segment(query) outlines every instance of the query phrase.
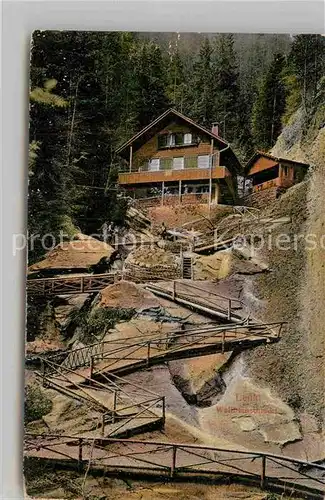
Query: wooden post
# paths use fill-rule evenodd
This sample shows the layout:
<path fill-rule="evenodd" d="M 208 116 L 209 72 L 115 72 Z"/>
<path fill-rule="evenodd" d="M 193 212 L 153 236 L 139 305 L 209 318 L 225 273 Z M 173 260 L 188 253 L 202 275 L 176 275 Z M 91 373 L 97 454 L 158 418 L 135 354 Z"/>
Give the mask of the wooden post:
<path fill-rule="evenodd" d="M 222 353 L 224 353 L 225 343 L 225 331 L 223 331 L 222 334 Z"/>
<path fill-rule="evenodd" d="M 175 300 L 176 294 L 176 279 L 175 281 L 174 279 L 173 284 L 172 299 Z"/>
<path fill-rule="evenodd" d="M 209 159 L 209 215 L 210 215 L 212 200 L 212 158 L 214 146 L 214 140 L 212 137 L 211 142 L 210 152 Z"/>
<path fill-rule="evenodd" d="M 80 285 L 80 290 L 82 294 L 84 291 L 84 278 L 82 275 Z"/>
<path fill-rule="evenodd" d="M 89 378 L 92 379 L 93 373 L 93 366 L 94 362 L 93 360 L 93 356 L 91 356 L 90 359 L 90 373 Z M 91 382 L 90 383 L 91 385 Z"/>
<path fill-rule="evenodd" d="M 179 180 L 179 202 L 181 205 L 182 197 L 182 192 L 181 194 L 182 188 L 182 182 L 183 181 Z"/>
<path fill-rule="evenodd" d="M 262 456 L 262 464 L 261 479 L 261 483 L 260 485 L 261 489 L 264 489 L 265 487 L 266 467 L 266 456 Z"/>
<path fill-rule="evenodd" d="M 163 423 L 163 427 L 165 424 L 165 396 L 163 396 L 162 399 L 162 411 Z"/>
<path fill-rule="evenodd" d="M 161 203 L 163 207 L 164 204 L 164 198 L 165 184 L 163 180 L 162 182 L 162 190 Z"/>
<path fill-rule="evenodd" d="M 176 465 L 176 459 L 177 447 L 174 445 L 172 448 L 172 462 L 170 474 L 170 477 L 173 478 L 175 473 Z"/>
<path fill-rule="evenodd" d="M 149 366 L 150 356 L 150 343 L 151 345 L 150 340 L 147 345 L 147 366 Z"/>
<path fill-rule="evenodd" d="M 133 147 L 131 144 L 130 149 L 129 165 L 129 171 L 132 172 L 133 155 Z"/>
<path fill-rule="evenodd" d="M 46 282 L 44 279 L 43 284 L 43 293 L 45 296 L 46 290 Z"/>
<path fill-rule="evenodd" d="M 78 461 L 78 467 L 80 471 L 82 468 L 82 438 L 79 438 L 79 444 Z"/>
<path fill-rule="evenodd" d="M 113 410 L 112 419 L 112 423 L 115 423 L 116 410 L 117 404 L 117 392 L 118 391 L 114 390 L 113 403 Z"/>
<path fill-rule="evenodd" d="M 231 318 L 231 299 L 229 299 L 228 302 L 228 313 L 227 318 L 230 322 Z"/>
<path fill-rule="evenodd" d="M 102 436 L 104 436 L 105 422 L 105 414 L 103 414 L 102 417 Z"/>

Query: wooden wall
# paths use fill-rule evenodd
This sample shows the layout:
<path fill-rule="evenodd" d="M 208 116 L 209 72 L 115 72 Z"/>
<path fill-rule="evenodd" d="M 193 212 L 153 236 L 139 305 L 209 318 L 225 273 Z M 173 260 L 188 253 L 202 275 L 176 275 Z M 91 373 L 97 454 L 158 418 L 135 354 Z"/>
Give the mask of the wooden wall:
<path fill-rule="evenodd" d="M 158 135 L 153 137 L 133 154 L 133 169 L 137 170 L 145 162 L 152 158 L 170 158 L 180 156 L 194 156 L 211 154 L 211 142 L 209 137 L 201 134 L 193 127 L 178 124 L 173 122 L 158 133 L 158 134 L 179 132 L 196 134 L 201 137 L 201 141 L 199 145 L 189 146 L 174 147 L 158 150 Z M 218 148 L 214 147 L 214 152 L 218 152 Z"/>

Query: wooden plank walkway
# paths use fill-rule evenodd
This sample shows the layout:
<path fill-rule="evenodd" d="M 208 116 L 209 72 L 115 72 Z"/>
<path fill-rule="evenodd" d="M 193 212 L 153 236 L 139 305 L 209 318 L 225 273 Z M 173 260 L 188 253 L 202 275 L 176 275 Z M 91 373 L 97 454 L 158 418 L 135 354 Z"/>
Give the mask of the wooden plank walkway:
<path fill-rule="evenodd" d="M 156 295 L 167 299 L 184 306 L 193 309 L 199 313 L 220 319 L 235 323 L 242 323 L 244 319 L 248 317 L 249 313 L 245 304 L 240 299 L 232 297 L 227 297 L 198 285 L 196 282 L 185 280 L 162 281 L 159 285 L 152 283 L 145 284 L 145 288 Z"/>
<path fill-rule="evenodd" d="M 69 373 L 69 380 L 73 380 L 74 376 L 78 378 L 82 376 L 100 379 L 101 374 L 123 375 L 169 361 L 207 355 L 215 353 L 246 349 L 265 344 L 271 344 L 280 340 L 284 322 L 267 324 L 249 324 L 215 325 L 193 329 L 188 331 L 178 330 L 164 334 L 154 336 L 150 335 L 107 341 L 47 357 L 43 360 L 45 373 L 51 373 L 51 364 L 61 365 L 61 369 L 73 370 L 75 374 Z"/>
<path fill-rule="evenodd" d="M 101 376 L 105 383 L 99 382 L 64 366 L 48 361 L 48 366 L 51 370 L 51 374 L 42 374 L 43 385 L 54 389 L 67 396 L 78 400 L 95 411 L 98 416 L 93 418 L 97 423 L 94 431 L 87 432 L 87 436 L 97 435 L 99 429 L 102 436 L 127 437 L 139 433 L 164 427 L 165 417 L 165 398 L 133 383 L 112 375 L 109 377 Z"/>
<path fill-rule="evenodd" d="M 325 488 L 325 467 L 317 464 L 303 461 L 289 457 L 255 451 L 216 448 L 203 445 L 184 444 L 161 441 L 152 441 L 125 439 L 109 439 L 98 436 L 91 439 L 83 436 L 69 436 L 25 434 L 25 457 L 41 459 L 59 464 L 70 463 L 81 470 L 90 463 L 90 469 L 100 469 L 117 474 L 122 472 L 130 474 L 150 474 L 171 479 L 182 478 L 201 480 L 211 477 L 229 476 L 234 480 L 244 480 L 249 483 L 258 485 L 263 489 L 271 489 L 275 487 L 290 495 L 295 492 L 302 494 L 307 498 L 318 500 L 324 498 Z"/>

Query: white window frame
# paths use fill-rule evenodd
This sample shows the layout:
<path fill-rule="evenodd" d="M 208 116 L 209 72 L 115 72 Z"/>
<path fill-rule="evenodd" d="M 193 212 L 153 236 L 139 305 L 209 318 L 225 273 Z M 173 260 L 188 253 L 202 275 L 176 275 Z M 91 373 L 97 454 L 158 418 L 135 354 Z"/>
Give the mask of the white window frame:
<path fill-rule="evenodd" d="M 173 164 L 172 169 L 175 170 L 183 170 L 184 168 L 184 157 L 174 157 L 173 160 Z M 180 160 L 182 161 L 178 163 L 181 163 L 181 166 L 177 166 L 176 168 L 175 164 L 175 160 Z"/>
<path fill-rule="evenodd" d="M 210 155 L 198 155 L 198 168 L 203 169 L 208 169 L 210 165 Z M 204 160 L 204 164 L 203 162 Z"/>
<path fill-rule="evenodd" d="M 184 144 L 187 145 L 192 144 L 192 133 L 185 133 L 184 136 Z"/>
<path fill-rule="evenodd" d="M 170 147 L 175 146 L 175 134 L 170 134 L 168 138 L 168 146 Z"/>
<path fill-rule="evenodd" d="M 158 158 L 153 158 L 149 160 L 148 169 L 148 170 L 152 172 L 155 171 L 159 171 L 160 169 L 160 159 Z"/>

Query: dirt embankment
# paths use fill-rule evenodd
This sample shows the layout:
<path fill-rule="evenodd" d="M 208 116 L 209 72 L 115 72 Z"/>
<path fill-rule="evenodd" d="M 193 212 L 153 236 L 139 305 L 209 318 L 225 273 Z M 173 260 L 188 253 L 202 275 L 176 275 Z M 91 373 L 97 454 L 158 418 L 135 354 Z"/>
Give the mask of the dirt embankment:
<path fill-rule="evenodd" d="M 289 323 L 281 341 L 274 346 L 262 347 L 245 354 L 245 360 L 253 377 L 275 389 L 277 393 L 288 402 L 299 416 L 304 412 L 317 417 L 319 421 L 324 421 L 325 339 L 325 219 L 324 201 L 325 181 L 324 163 L 325 159 L 325 130 L 321 129 L 316 140 L 308 146 L 297 145 L 290 151 L 280 150 L 281 142 L 277 146 L 277 153 L 298 160 L 311 161 L 312 171 L 307 181 L 292 188 L 276 202 L 270 212 L 277 216 L 289 215 L 292 219 L 291 223 L 273 230 L 271 248 L 266 245 L 259 252 L 269 263 L 272 273 L 253 277 L 253 287 L 257 305 L 262 299 L 265 304 L 264 310 L 255 312 L 266 321 L 275 321 L 284 320 Z M 276 244 L 277 237 L 282 239 L 284 249 L 279 249 Z"/>

